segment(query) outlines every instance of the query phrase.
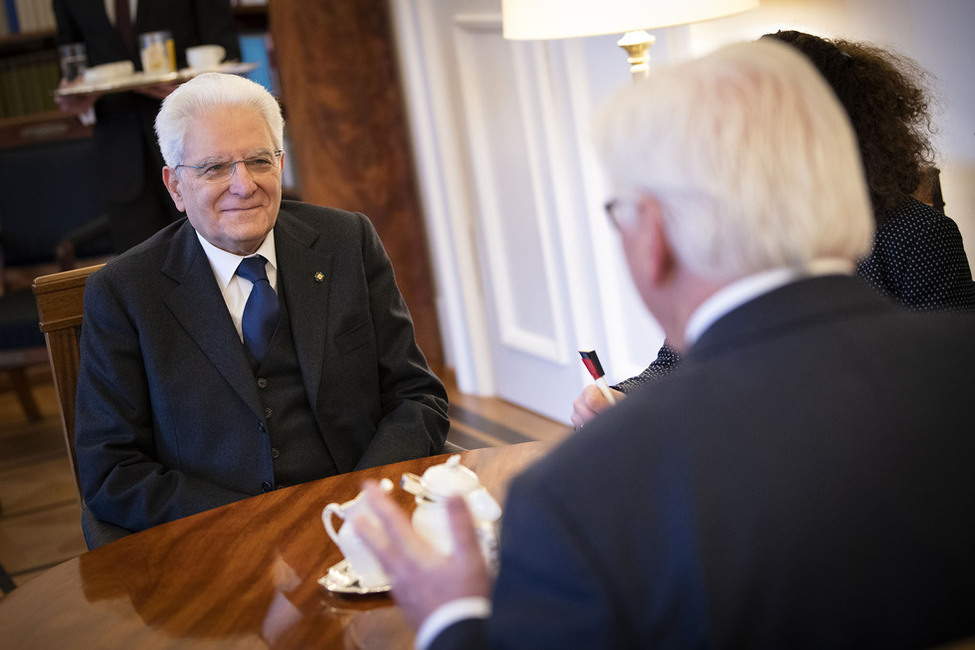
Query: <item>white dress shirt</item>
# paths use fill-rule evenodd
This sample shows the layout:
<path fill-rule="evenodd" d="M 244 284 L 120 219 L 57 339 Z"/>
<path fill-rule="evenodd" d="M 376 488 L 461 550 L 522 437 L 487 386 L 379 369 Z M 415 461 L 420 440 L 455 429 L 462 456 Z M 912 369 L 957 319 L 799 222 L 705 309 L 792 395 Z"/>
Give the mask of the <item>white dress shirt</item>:
<path fill-rule="evenodd" d="M 701 303 L 694 311 L 689 319 L 685 329 L 685 343 L 688 348 L 698 340 L 705 330 L 721 317 L 734 309 L 763 294 L 802 278 L 834 274 L 851 275 L 853 271 L 853 263 L 847 260 L 822 258 L 814 260 L 804 268 L 781 268 L 764 271 L 744 277 L 721 288 Z"/>
<path fill-rule="evenodd" d="M 254 283 L 236 274 L 237 268 L 244 257 L 219 249 L 205 239 L 197 231 L 197 236 L 205 252 L 238 334 L 243 342 L 242 318 L 245 305 Z M 277 292 L 277 270 L 273 228 L 254 255 L 261 255 L 267 260 L 266 269 L 270 286 Z"/>
<path fill-rule="evenodd" d="M 491 611 L 491 603 L 488 598 L 480 597 L 467 597 L 449 601 L 432 612 L 423 622 L 418 630 L 415 642 L 416 650 L 426 650 L 431 643 L 444 629 L 457 622 L 464 620 L 478 618 L 489 618 Z"/>
<path fill-rule="evenodd" d="M 105 4 L 106 12 L 112 25 L 114 26 L 116 22 L 115 13 L 115 0 L 105 0 Z M 137 0 L 129 0 L 130 16 L 134 28 L 137 14 L 137 8 L 138 4 Z"/>

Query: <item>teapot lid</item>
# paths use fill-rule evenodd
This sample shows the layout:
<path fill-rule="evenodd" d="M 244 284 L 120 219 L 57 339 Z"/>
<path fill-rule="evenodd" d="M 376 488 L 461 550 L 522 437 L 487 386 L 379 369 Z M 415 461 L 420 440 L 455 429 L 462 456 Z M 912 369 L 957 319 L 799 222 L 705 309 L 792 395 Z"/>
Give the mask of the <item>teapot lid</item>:
<path fill-rule="evenodd" d="M 437 499 L 443 499 L 455 495 L 465 495 L 480 487 L 480 481 L 476 474 L 468 468 L 460 464 L 460 455 L 454 454 L 444 463 L 429 467 L 423 474 L 421 478 L 421 483 L 427 497 Z"/>

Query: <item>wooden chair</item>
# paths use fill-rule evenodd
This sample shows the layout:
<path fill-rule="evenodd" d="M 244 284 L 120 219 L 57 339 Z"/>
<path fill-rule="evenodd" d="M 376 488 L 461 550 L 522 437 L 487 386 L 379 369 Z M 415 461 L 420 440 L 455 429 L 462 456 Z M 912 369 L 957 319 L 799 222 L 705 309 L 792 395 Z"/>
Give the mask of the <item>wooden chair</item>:
<path fill-rule="evenodd" d="M 912 196 L 922 202 L 932 207 L 943 214 L 945 213 L 945 203 L 943 197 L 940 180 L 940 169 L 936 167 L 926 167 L 922 172 L 922 182 Z"/>
<path fill-rule="evenodd" d="M 36 298 L 41 332 L 44 336 L 58 400 L 65 442 L 75 480 L 81 495 L 74 443 L 75 396 L 80 366 L 80 339 L 83 315 L 83 303 L 84 289 L 88 276 L 103 265 L 97 265 L 37 277 L 33 284 L 33 290 Z"/>
<path fill-rule="evenodd" d="M 103 264 L 38 277 L 33 284 L 39 315 L 40 329 L 44 335 L 57 395 L 65 442 L 79 497 L 82 527 L 88 548 L 92 549 L 131 533 L 127 530 L 98 520 L 86 506 L 80 483 L 74 443 L 75 423 L 75 403 L 80 365 L 80 340 L 83 316 L 83 301 L 85 285 L 89 275 L 101 268 Z"/>

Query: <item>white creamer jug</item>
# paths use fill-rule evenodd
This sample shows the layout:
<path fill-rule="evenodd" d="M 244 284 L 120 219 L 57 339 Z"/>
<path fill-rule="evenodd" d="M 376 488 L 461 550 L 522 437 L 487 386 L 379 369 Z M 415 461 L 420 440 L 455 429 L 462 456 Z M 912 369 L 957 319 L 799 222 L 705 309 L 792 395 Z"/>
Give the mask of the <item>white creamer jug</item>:
<path fill-rule="evenodd" d="M 330 503 L 323 509 L 322 518 L 324 526 L 328 534 L 337 545 L 359 579 L 359 585 L 368 589 L 379 587 L 388 583 L 388 578 L 375 557 L 357 534 L 351 520 L 355 516 L 373 516 L 366 502 L 364 494 L 360 492 L 355 498 L 342 504 Z M 383 479 L 379 486 L 387 493 L 392 490 L 394 484 L 388 479 Z M 333 525 L 333 514 L 345 521 L 337 532 Z"/>

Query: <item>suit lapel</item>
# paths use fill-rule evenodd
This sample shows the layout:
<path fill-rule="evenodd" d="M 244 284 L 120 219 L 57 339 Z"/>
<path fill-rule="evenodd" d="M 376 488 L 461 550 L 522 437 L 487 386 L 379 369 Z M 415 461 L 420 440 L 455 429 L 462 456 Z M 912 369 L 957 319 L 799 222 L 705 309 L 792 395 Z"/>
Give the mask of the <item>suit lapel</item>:
<path fill-rule="evenodd" d="M 174 237 L 162 272 L 178 283 L 164 299 L 173 315 L 231 387 L 258 417 L 262 417 L 262 408 L 255 383 L 254 375 L 206 256 L 191 225 L 187 220 Z"/>
<path fill-rule="evenodd" d="M 275 242 L 279 271 L 279 282 L 283 287 L 292 328 L 294 343 L 302 376 L 312 408 L 317 411 L 319 401 L 325 354 L 328 314 L 328 299 L 331 280 L 332 255 L 321 245 L 320 234 L 282 209 L 275 227 Z"/>

